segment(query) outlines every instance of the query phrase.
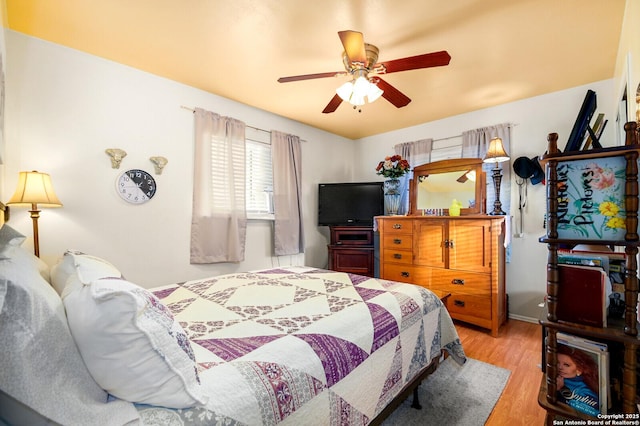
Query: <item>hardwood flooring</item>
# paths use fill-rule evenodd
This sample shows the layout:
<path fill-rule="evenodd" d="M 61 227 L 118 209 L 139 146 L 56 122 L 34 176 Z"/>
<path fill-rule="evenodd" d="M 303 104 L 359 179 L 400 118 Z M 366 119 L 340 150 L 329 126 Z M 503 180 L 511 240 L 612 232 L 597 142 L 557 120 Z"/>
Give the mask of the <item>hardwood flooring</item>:
<path fill-rule="evenodd" d="M 501 328 L 497 338 L 493 338 L 488 331 L 460 322 L 456 322 L 456 327 L 465 352 L 468 357 L 508 369 L 512 371 L 505 389 L 493 410 L 485 425 L 490 426 L 545 425 L 545 412 L 538 404 L 537 399 L 542 374 L 540 366 L 541 360 L 541 328 L 539 324 L 509 319 Z"/>

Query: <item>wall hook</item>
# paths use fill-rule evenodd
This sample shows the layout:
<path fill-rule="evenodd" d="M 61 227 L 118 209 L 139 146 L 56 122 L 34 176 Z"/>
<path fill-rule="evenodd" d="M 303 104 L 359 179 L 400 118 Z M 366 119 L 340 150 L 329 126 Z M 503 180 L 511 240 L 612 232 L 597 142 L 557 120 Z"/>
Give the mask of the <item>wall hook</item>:
<path fill-rule="evenodd" d="M 159 175 L 162 174 L 163 169 L 169 161 L 164 157 L 160 156 L 153 156 L 155 157 L 150 157 L 150 161 L 154 164 L 155 172 L 155 173 Z"/>
<path fill-rule="evenodd" d="M 106 154 L 110 156 L 112 168 L 117 169 L 120 167 L 120 164 L 122 160 L 128 154 L 124 150 L 116 148 L 110 148 L 112 149 L 107 149 L 105 150 Z"/>

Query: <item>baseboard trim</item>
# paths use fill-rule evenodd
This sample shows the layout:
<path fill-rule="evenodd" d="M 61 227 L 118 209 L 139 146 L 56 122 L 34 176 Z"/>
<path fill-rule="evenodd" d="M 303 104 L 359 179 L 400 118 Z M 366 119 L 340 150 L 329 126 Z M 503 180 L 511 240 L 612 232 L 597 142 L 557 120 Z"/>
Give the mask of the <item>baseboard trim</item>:
<path fill-rule="evenodd" d="M 518 320 L 526 322 L 534 323 L 538 324 L 539 322 L 540 321 L 536 318 L 533 318 L 519 315 L 515 314 L 509 313 L 508 318 L 511 319 Z"/>

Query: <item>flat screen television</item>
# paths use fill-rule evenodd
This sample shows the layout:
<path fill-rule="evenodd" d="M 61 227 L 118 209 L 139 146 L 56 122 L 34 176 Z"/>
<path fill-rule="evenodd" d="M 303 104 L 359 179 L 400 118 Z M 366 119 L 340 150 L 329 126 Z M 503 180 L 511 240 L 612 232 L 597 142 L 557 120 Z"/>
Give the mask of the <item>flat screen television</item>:
<path fill-rule="evenodd" d="M 373 226 L 373 216 L 384 215 L 384 199 L 383 182 L 361 182 L 359 183 L 320 183 L 318 189 L 318 226 Z"/>

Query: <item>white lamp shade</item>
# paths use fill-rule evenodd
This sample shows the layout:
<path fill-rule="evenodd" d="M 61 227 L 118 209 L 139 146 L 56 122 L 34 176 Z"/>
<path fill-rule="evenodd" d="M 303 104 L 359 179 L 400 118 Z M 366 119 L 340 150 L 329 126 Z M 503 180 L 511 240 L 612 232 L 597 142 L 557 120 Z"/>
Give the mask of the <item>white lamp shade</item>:
<path fill-rule="evenodd" d="M 369 104 L 370 103 L 374 102 L 376 100 L 384 93 L 376 84 L 370 83 L 368 92 L 367 96 Z"/>
<path fill-rule="evenodd" d="M 358 94 L 354 91 L 349 102 L 353 105 L 356 106 L 360 106 L 365 104 L 365 95 L 362 95 Z"/>
<path fill-rule="evenodd" d="M 497 137 L 492 139 L 491 139 L 489 147 L 485 156 L 482 162 L 491 163 L 497 163 L 507 161 L 510 159 L 504 148 L 502 139 Z"/>
<path fill-rule="evenodd" d="M 26 205 L 36 204 L 47 207 L 60 207 L 62 204 L 55 194 L 49 174 L 34 171 L 28 172 L 24 171 L 19 173 L 19 178 L 17 188 L 15 192 L 7 204 L 28 204 Z"/>
<path fill-rule="evenodd" d="M 353 83 L 350 81 L 345 83 L 336 89 L 336 92 L 341 99 L 346 102 L 350 102 L 349 101 L 353 92 Z"/>
<path fill-rule="evenodd" d="M 353 85 L 353 95 L 355 96 L 362 97 L 366 96 L 369 90 L 369 82 L 365 77 L 361 76 L 360 75 L 355 81 Z"/>

